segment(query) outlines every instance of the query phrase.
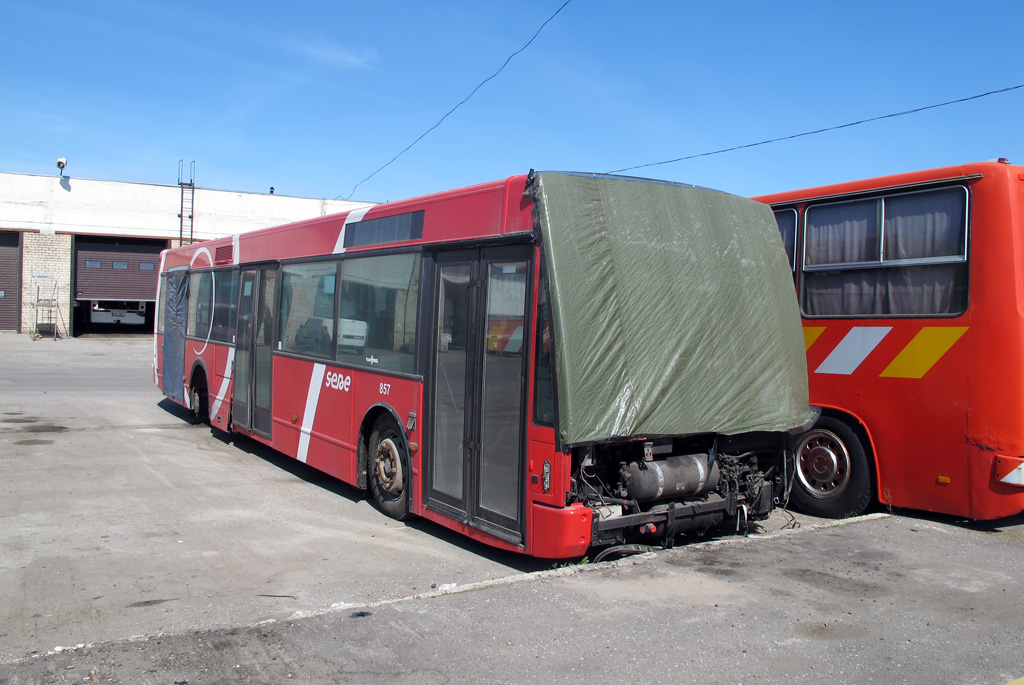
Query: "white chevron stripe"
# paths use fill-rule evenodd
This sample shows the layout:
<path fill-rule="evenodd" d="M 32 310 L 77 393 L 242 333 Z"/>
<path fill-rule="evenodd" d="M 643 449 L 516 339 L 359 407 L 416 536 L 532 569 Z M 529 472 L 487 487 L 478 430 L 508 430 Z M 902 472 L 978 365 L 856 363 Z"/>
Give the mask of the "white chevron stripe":
<path fill-rule="evenodd" d="M 339 234 L 333 253 L 339 254 L 344 252 L 344 240 L 347 226 L 351 223 L 359 222 L 372 207 L 366 207 L 350 211 L 345 220 L 342 228 Z"/>
<path fill-rule="evenodd" d="M 815 373 L 842 375 L 851 375 L 892 329 L 891 327 L 854 327 L 850 331 L 815 371 Z"/>

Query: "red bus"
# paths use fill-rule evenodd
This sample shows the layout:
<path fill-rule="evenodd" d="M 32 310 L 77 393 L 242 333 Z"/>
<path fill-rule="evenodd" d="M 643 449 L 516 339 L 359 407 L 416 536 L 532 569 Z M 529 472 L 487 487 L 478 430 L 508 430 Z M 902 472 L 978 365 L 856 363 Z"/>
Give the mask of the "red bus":
<path fill-rule="evenodd" d="M 820 421 L 796 444 L 795 502 L 809 513 L 838 517 L 860 513 L 873 502 L 982 520 L 1014 515 L 1024 510 L 1024 219 L 1024 168 L 999 161 L 928 170 L 757 197 L 773 207 L 786 246 L 802 309 L 811 403 L 824 409 Z"/>
<path fill-rule="evenodd" d="M 162 255 L 154 359 L 155 381 L 166 395 L 215 427 L 243 434 L 353 485 L 369 489 L 380 510 L 397 519 L 420 516 L 499 548 L 552 559 L 580 556 L 590 547 L 642 542 L 668 544 L 680 533 L 721 529 L 766 517 L 785 490 L 787 432 L 810 423 L 798 310 L 781 240 L 769 209 L 758 202 L 691 186 L 584 174 L 532 173 L 500 181 L 166 250 Z"/>

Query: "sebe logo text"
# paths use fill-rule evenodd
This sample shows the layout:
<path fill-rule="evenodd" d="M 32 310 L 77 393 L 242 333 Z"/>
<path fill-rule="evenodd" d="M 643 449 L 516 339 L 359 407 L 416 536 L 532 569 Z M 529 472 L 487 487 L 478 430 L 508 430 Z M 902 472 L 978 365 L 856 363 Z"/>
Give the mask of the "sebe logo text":
<path fill-rule="evenodd" d="M 326 374 L 325 381 L 325 386 L 337 390 L 343 390 L 347 393 L 350 389 L 351 383 L 351 376 L 347 376 L 337 372 L 330 372 Z"/>

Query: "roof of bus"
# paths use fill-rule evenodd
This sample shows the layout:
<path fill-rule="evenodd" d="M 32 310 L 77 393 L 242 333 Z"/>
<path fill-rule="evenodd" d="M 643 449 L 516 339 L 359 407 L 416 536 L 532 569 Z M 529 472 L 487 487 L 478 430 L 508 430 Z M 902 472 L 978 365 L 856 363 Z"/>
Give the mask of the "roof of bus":
<path fill-rule="evenodd" d="M 528 174 L 521 174 L 504 179 L 343 212 L 195 243 L 164 251 L 164 269 L 189 265 L 198 268 L 252 262 L 298 258 L 339 252 L 343 226 L 351 223 L 409 213 L 432 207 L 430 219 L 425 218 L 422 238 L 402 242 L 402 245 L 499 236 L 503 234 L 533 230 L 529 201 L 523 201 Z M 229 249 L 232 255 L 227 260 L 217 259 L 218 251 L 226 255 Z M 365 248 L 353 247 L 345 250 L 357 251 Z"/>
<path fill-rule="evenodd" d="M 757 196 L 752 199 L 770 204 L 793 203 L 861 192 L 892 188 L 897 188 L 982 175 L 1005 176 L 1018 176 L 1024 172 L 1024 167 L 1012 165 L 1004 161 L 989 161 L 942 167 L 871 178 Z"/>

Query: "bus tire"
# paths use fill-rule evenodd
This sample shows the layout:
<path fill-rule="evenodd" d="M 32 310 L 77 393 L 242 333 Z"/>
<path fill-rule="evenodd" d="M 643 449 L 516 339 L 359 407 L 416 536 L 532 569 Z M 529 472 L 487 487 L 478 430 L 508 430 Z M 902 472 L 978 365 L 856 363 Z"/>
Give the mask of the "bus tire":
<path fill-rule="evenodd" d="M 192 408 L 192 423 L 197 424 L 210 424 L 209 407 L 209 395 L 204 373 L 198 372 L 193 376 L 190 391 L 190 397 Z"/>
<path fill-rule="evenodd" d="M 799 437 L 793 449 L 795 473 L 792 495 L 796 508 L 810 515 L 829 518 L 841 518 L 863 514 L 871 501 L 871 471 L 864 447 L 854 430 L 848 424 L 838 419 L 823 415 L 813 428 Z"/>
<path fill-rule="evenodd" d="M 401 429 L 391 415 L 383 414 L 375 421 L 369 441 L 369 450 L 368 477 L 371 491 L 378 507 L 387 515 L 397 520 L 406 520 L 411 518 L 408 493 L 408 487 L 410 483 L 410 464 L 406 442 Z"/>

